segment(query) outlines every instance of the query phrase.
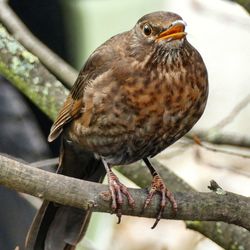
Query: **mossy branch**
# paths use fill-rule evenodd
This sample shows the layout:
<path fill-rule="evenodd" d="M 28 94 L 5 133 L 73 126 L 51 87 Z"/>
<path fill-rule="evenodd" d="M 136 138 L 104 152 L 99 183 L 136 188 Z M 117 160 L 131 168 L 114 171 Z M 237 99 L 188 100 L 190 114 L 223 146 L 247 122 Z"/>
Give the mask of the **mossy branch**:
<path fill-rule="evenodd" d="M 0 0 L 0 22 L 2 22 L 17 40 L 27 49 L 38 57 L 44 65 L 60 79 L 64 82 L 66 86 L 71 87 L 73 83 L 77 76 L 77 71 L 69 65 L 65 63 L 65 61 L 61 58 L 33 35 L 24 24 L 10 7 L 7 0 Z"/>
<path fill-rule="evenodd" d="M 53 120 L 56 116 L 65 99 L 65 97 L 68 93 L 68 90 L 40 63 L 39 59 L 28 51 L 8 33 L 6 29 L 0 24 L 0 74 L 4 76 L 7 79 L 25 95 Z"/>

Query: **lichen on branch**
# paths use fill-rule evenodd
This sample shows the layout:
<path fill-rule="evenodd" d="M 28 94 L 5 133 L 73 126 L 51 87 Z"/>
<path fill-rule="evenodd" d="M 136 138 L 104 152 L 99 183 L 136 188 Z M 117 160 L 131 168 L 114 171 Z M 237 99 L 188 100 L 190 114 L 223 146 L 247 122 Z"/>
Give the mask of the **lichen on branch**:
<path fill-rule="evenodd" d="M 39 62 L 38 58 L 33 55 L 28 51 L 10 35 L 4 27 L 0 23 L 0 74 L 4 76 L 7 79 L 24 94 L 42 110 L 46 114 L 53 120 L 54 120 L 68 93 L 67 89 L 63 87 L 61 83 Z"/>

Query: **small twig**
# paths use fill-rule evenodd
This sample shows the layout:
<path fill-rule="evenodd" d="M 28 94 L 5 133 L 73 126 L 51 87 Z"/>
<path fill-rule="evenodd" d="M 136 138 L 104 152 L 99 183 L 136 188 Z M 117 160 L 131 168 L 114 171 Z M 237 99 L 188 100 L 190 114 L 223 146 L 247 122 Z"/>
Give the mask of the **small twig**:
<path fill-rule="evenodd" d="M 196 134 L 193 134 L 191 138 L 192 138 L 195 144 L 203 148 L 205 148 L 205 149 L 213 152 L 226 154 L 240 157 L 245 158 L 250 158 L 250 155 L 246 155 L 246 154 L 239 153 L 232 151 L 225 150 L 221 149 L 219 149 L 205 145 L 201 140 Z"/>
<path fill-rule="evenodd" d="M 197 130 L 193 130 L 185 136 L 185 138 L 194 140 L 193 139 L 194 135 L 199 138 L 199 140 L 207 142 L 211 144 L 223 145 L 227 145 L 231 146 L 238 147 L 250 148 L 250 137 L 247 135 L 231 134 L 214 131 L 213 131 L 209 129 L 208 131 Z"/>
<path fill-rule="evenodd" d="M 220 130 L 232 122 L 236 117 L 250 102 L 250 94 L 249 94 L 244 98 L 234 107 L 230 113 L 214 126 L 210 129 L 213 130 Z"/>
<path fill-rule="evenodd" d="M 246 155 L 246 154 L 239 153 L 232 151 L 225 150 L 221 149 L 214 148 L 206 145 L 202 143 L 198 144 L 198 145 L 207 150 L 217 153 L 227 154 L 228 155 L 235 156 L 243 158 L 250 159 L 250 155 Z"/>
<path fill-rule="evenodd" d="M 19 18 L 14 12 L 8 5 L 5 0 L 0 0 L 0 20 L 8 29 L 19 42 L 27 49 L 38 57 L 46 67 L 48 67 L 59 79 L 63 81 L 68 88 L 70 88 L 74 82 L 77 76 L 77 71 L 69 65 L 55 53 L 33 35 L 22 22 Z"/>

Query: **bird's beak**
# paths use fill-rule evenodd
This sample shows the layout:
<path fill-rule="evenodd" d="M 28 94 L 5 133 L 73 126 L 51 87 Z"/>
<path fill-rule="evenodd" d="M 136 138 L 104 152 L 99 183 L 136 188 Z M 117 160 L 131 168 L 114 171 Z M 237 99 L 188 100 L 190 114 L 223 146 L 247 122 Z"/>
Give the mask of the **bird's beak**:
<path fill-rule="evenodd" d="M 159 36 L 155 40 L 159 42 L 163 40 L 170 41 L 180 39 L 181 39 L 187 35 L 187 34 L 188 33 L 184 32 L 186 24 L 183 20 L 177 20 L 173 22 L 172 22 L 170 26 L 165 30 L 159 34 Z"/>

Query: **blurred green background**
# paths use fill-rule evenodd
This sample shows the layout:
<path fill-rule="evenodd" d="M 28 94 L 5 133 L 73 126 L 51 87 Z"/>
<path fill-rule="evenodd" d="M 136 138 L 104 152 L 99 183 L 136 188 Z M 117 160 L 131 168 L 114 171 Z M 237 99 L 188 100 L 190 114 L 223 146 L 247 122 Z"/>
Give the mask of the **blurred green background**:
<path fill-rule="evenodd" d="M 61 1 L 65 23 L 65 27 L 67 35 L 67 47 L 70 51 L 69 58 L 74 66 L 79 69 L 92 51 L 112 36 L 132 28 L 140 17 L 147 13 L 154 11 L 166 9 L 166 4 L 167 0 L 129 0 L 125 1 L 109 0 L 71 0 L 73 1 L 66 0 Z"/>

